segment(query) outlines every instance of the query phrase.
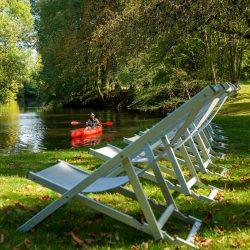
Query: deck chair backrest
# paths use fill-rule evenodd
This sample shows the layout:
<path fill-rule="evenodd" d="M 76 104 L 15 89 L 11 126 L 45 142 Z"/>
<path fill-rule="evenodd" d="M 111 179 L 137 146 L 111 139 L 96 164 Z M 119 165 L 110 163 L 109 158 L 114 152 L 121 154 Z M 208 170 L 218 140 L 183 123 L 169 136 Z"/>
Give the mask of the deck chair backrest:
<path fill-rule="evenodd" d="M 199 126 L 195 125 L 197 132 L 202 130 L 211 123 L 211 122 L 220 110 L 221 109 L 223 105 L 229 97 L 235 94 L 238 89 L 238 88 L 235 87 L 235 85 L 224 83 L 226 84 L 221 84 L 222 88 L 224 88 L 224 93 L 220 96 L 216 106 L 215 106 L 213 110 L 207 119 L 204 120 L 203 125 L 201 121 L 202 120 L 200 120 L 204 113 L 206 109 L 206 107 L 203 107 L 196 119 L 195 118 L 194 124 L 198 124 L 201 123 Z"/>
<path fill-rule="evenodd" d="M 182 111 L 187 112 L 185 116 L 176 113 L 181 110 L 176 110 L 168 116 L 170 118 L 172 115 L 176 117 L 177 115 L 180 119 L 176 119 L 176 122 L 171 122 L 172 126 L 169 126 L 162 131 L 162 135 L 163 134 L 167 135 L 171 142 L 171 147 L 175 144 L 174 148 L 178 148 L 197 132 L 197 130 L 201 128 L 204 124 L 211 116 L 217 106 L 220 105 L 221 100 L 224 96 L 226 91 L 230 91 L 230 86 L 228 85 L 224 86 L 220 85 L 216 85 L 212 87 L 216 94 L 212 95 L 205 101 L 199 105 L 200 104 L 191 98 L 187 103 L 185 103 L 187 110 L 184 106 Z M 190 128 L 190 132 L 188 137 L 181 141 L 182 144 L 176 143 L 179 139 L 185 132 L 188 127 Z M 198 121 L 195 127 L 191 126 L 194 121 Z M 156 142 L 161 143 L 157 138 L 153 142 L 157 146 Z M 194 105 L 187 105 L 189 101 Z M 188 111 L 187 108 L 189 106 L 189 109 Z"/>

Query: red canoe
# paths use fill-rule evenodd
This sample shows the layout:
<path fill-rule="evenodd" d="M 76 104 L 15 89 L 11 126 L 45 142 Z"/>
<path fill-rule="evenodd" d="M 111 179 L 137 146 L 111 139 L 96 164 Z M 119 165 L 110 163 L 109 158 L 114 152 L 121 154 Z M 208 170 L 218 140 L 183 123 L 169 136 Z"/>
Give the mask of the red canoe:
<path fill-rule="evenodd" d="M 70 134 L 71 138 L 85 137 L 89 137 L 98 135 L 102 134 L 102 126 L 97 126 L 97 127 L 89 129 L 85 128 L 81 128 L 73 130 L 70 131 Z"/>

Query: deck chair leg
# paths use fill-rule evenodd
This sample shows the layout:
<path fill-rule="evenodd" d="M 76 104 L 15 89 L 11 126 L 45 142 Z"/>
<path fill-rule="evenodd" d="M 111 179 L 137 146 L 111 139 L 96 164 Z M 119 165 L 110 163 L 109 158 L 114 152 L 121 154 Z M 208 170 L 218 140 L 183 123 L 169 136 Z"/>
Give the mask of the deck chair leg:
<path fill-rule="evenodd" d="M 184 144 L 180 147 L 180 151 L 185 162 L 190 172 L 191 176 L 197 178 L 195 179 L 199 180 L 199 178 L 196 171 L 195 170 L 194 165 L 193 165 L 188 153 L 186 148 L 185 148 Z"/>
<path fill-rule="evenodd" d="M 66 192 L 60 197 L 46 207 L 21 226 L 17 229 L 18 231 L 27 232 L 58 209 L 59 208 L 65 204 L 74 197 L 91 184 L 102 175 L 106 173 L 109 169 L 110 168 L 108 164 L 103 164 L 103 166 L 95 171 L 94 173 L 90 175 L 86 178 L 78 183 L 71 189 Z"/>
<path fill-rule="evenodd" d="M 65 204 L 69 201 L 68 197 L 62 196 L 56 200 L 43 209 L 29 220 L 18 228 L 17 230 L 21 232 L 27 232 L 30 230 L 46 218 L 54 212 L 59 208 Z"/>
<path fill-rule="evenodd" d="M 148 201 L 141 185 L 138 177 L 135 171 L 133 166 L 127 157 L 126 159 L 122 160 L 122 164 L 129 177 L 130 181 L 138 201 L 141 206 L 141 208 L 148 224 L 153 236 L 156 240 L 162 239 L 163 237 L 162 233 L 158 225 L 155 217 L 151 207 Z"/>
<path fill-rule="evenodd" d="M 147 155 L 149 161 L 151 162 L 153 171 L 157 182 L 163 194 L 165 199 L 168 204 L 173 204 L 174 208 L 176 209 L 177 207 L 173 198 L 171 194 L 164 178 L 161 171 L 160 172 L 160 167 L 155 159 L 153 152 L 151 149 L 149 144 L 148 143 L 145 147 L 144 145 L 145 152 Z"/>
<path fill-rule="evenodd" d="M 198 164 L 199 171 L 203 173 L 206 173 L 207 172 L 205 166 L 204 168 L 204 163 L 198 150 L 192 137 L 187 141 L 187 142 L 192 151 L 193 155 L 194 155 L 196 160 Z M 189 135 L 189 131 L 187 129 L 187 133 L 186 131 L 187 136 Z"/>
<path fill-rule="evenodd" d="M 213 163 L 210 156 L 207 151 L 205 145 L 205 144 L 202 139 L 199 133 L 195 138 L 199 148 L 201 150 L 201 154 L 205 160 L 205 161 L 207 164 L 207 168 L 210 166 L 215 169 L 214 170 L 214 171 L 207 169 L 207 172 L 208 173 L 212 175 L 216 175 L 221 177 L 225 177 L 224 175 L 228 170 L 228 169 L 221 166 L 218 166 Z M 217 173 L 218 170 L 220 170 L 220 173 Z"/>
<path fill-rule="evenodd" d="M 191 193 L 188 187 L 184 176 L 181 170 L 179 165 L 178 160 L 175 155 L 174 151 L 172 147 L 170 147 L 170 142 L 167 136 L 166 135 L 161 138 L 162 142 L 165 148 L 168 148 L 168 150 L 166 150 L 166 154 L 165 154 L 167 158 L 171 163 L 174 169 L 175 173 L 179 183 L 182 188 L 182 190 L 183 194 L 188 195 L 192 194 Z"/>

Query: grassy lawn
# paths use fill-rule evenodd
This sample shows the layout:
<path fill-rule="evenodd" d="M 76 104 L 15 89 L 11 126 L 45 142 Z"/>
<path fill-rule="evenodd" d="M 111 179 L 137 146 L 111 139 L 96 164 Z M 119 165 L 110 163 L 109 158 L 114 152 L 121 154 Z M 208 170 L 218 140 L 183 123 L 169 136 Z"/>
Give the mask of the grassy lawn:
<path fill-rule="evenodd" d="M 88 154 L 86 148 L 82 150 L 60 150 L 37 153 L 24 153 L 10 156 L 0 155 L 0 249 L 128 249 L 188 249 L 184 246 L 178 247 L 169 245 L 164 241 L 154 242 L 151 237 L 101 214 L 82 206 L 79 201 L 72 201 L 57 211 L 29 233 L 22 233 L 16 232 L 17 228 L 34 214 L 54 200 L 59 195 L 26 179 L 26 175 L 29 170 L 36 171 L 43 169 L 55 163 L 58 158 L 88 170 L 93 170 L 100 165 L 101 161 L 97 160 Z M 181 196 L 176 200 L 179 208 L 186 214 L 190 214 L 203 220 L 203 224 L 196 239 L 196 243 L 203 249 L 250 249 L 250 192 L 249 188 L 250 178 L 250 85 L 242 84 L 241 89 L 237 97 L 228 100 L 215 120 L 223 129 L 228 137 L 230 146 L 226 158 L 222 160 L 217 160 L 216 164 L 229 168 L 229 175 L 222 179 L 216 177 L 202 176 L 204 181 L 224 190 L 218 197 L 218 202 L 212 204 Z M 101 195 L 95 195 L 96 199 L 115 206 L 140 218 L 140 211 L 138 205 L 117 194 L 106 193 Z M 171 234 L 185 235 L 187 227 L 175 220 L 170 220 L 166 229 Z M 152 184 L 145 182 L 144 184 L 146 191 L 152 199 L 158 198 L 157 190 Z"/>

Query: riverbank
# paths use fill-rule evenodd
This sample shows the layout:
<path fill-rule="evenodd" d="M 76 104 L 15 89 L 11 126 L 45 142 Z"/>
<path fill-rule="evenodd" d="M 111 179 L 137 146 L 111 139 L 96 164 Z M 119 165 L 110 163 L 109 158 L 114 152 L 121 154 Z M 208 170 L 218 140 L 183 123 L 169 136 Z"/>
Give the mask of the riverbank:
<path fill-rule="evenodd" d="M 54 200 L 59 195 L 26 179 L 26 175 L 29 170 L 38 171 L 54 164 L 58 158 L 88 170 L 92 171 L 102 163 L 88 154 L 88 148 L 81 149 L 61 150 L 48 151 L 39 153 L 22 153 L 14 155 L 0 157 L 0 181 L 1 185 L 0 198 L 0 249 L 77 249 L 81 248 L 94 249 L 177 249 L 164 241 L 154 242 L 151 237 L 101 214 L 82 206 L 80 202 L 74 200 L 60 209 L 29 233 L 23 233 L 15 232 L 17 228 L 34 214 Z M 250 195 L 250 175 L 249 171 L 250 163 L 250 85 L 241 85 L 242 88 L 237 97 L 227 102 L 217 117 L 216 122 L 222 127 L 229 139 L 230 148 L 225 160 L 219 160 L 215 163 L 230 169 L 227 178 L 221 179 L 214 177 L 202 176 L 203 180 L 224 190 L 218 195 L 219 202 L 212 204 L 205 203 L 183 196 L 177 199 L 178 207 L 186 214 L 190 214 L 203 220 L 203 224 L 196 242 L 201 248 L 220 249 L 250 249 L 250 229 L 249 225 L 250 209 L 249 199 Z M 108 193 L 101 195 L 93 195 L 98 200 L 114 205 L 130 213 L 140 215 L 138 207 L 134 206 L 128 207 L 126 199 L 119 195 L 112 195 Z M 180 223 L 170 220 L 169 232 L 182 235 L 186 232 L 186 228 L 182 228 Z M 146 188 L 153 199 L 157 194 L 152 185 L 147 185 Z M 125 145 L 116 142 L 117 147 Z M 187 247 L 180 247 L 181 250 Z"/>

